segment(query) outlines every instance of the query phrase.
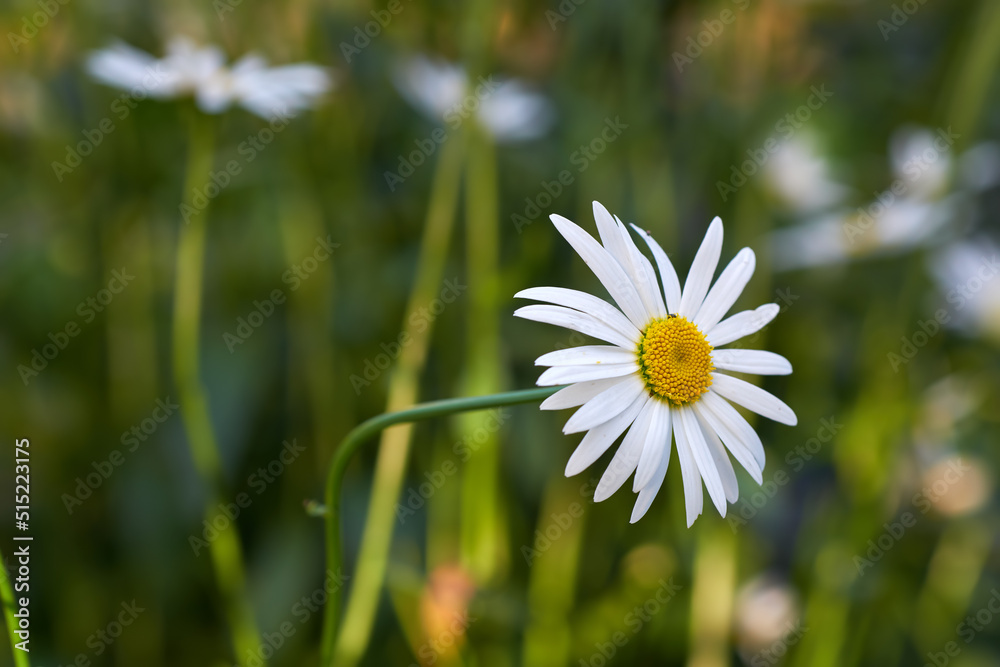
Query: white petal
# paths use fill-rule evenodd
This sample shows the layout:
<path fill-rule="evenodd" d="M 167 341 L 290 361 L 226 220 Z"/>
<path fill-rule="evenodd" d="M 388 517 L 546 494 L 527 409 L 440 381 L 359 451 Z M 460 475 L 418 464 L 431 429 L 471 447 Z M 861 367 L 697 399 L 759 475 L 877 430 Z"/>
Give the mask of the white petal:
<path fill-rule="evenodd" d="M 733 455 L 758 483 L 762 483 L 762 474 L 766 461 L 765 452 L 759 436 L 753 428 L 732 405 L 712 390 L 704 393 L 695 406 L 696 410 L 716 431 Z"/>
<path fill-rule="evenodd" d="M 600 502 L 608 498 L 618 490 L 635 470 L 644 448 L 649 441 L 649 436 L 659 410 L 659 401 L 647 395 L 647 399 L 609 465 L 602 476 L 595 491 L 594 500 Z"/>
<path fill-rule="evenodd" d="M 724 349 L 712 351 L 712 360 L 715 367 L 723 370 L 764 375 L 787 375 L 793 371 L 790 362 L 782 356 L 769 351 L 740 349 Z"/>
<path fill-rule="evenodd" d="M 596 201 L 592 201 L 592 207 L 595 221 L 602 244 L 609 253 L 619 264 L 625 270 L 631 262 L 630 254 L 627 247 L 618 231 L 616 221 L 603 205 Z"/>
<path fill-rule="evenodd" d="M 594 216 L 603 245 L 622 268 L 636 288 L 645 309 L 648 318 L 661 317 L 665 315 L 662 297 L 654 273 L 646 274 L 647 261 L 638 250 L 624 226 L 617 218 L 613 218 L 604 206 L 595 200 L 593 206 Z"/>
<path fill-rule="evenodd" d="M 558 366 L 600 364 L 623 364 L 636 362 L 636 352 L 615 346 L 589 345 L 554 351 L 541 356 L 535 361 L 535 365 L 544 366 Z"/>
<path fill-rule="evenodd" d="M 588 431 L 567 462 L 564 474 L 568 477 L 578 474 L 595 462 L 613 443 L 629 425 L 633 423 L 643 406 L 649 398 L 648 394 L 640 394 L 623 412 L 604 423 Z"/>
<path fill-rule="evenodd" d="M 675 411 L 674 421 L 679 423 L 696 462 L 698 469 L 713 502 L 721 515 L 725 518 L 727 506 L 725 495 L 719 473 L 704 437 L 701 427 L 693 410 L 689 408 L 682 408 Z"/>
<path fill-rule="evenodd" d="M 616 215 L 620 234 L 625 238 L 631 257 L 634 273 L 633 278 L 650 314 L 656 317 L 665 317 L 667 313 L 662 291 L 651 262 L 639 249 L 629 233 L 627 228 Z"/>
<path fill-rule="evenodd" d="M 631 374 L 637 374 L 639 369 L 634 361 L 626 364 L 608 364 L 573 366 L 557 366 L 548 369 L 541 374 L 537 381 L 537 386 L 553 386 L 627 376 Z"/>
<path fill-rule="evenodd" d="M 707 331 L 714 327 L 730 309 L 742 292 L 753 273 L 755 268 L 755 253 L 749 248 L 743 248 L 722 272 L 719 278 L 709 292 L 693 321 L 702 331 Z"/>
<path fill-rule="evenodd" d="M 640 330 L 645 327 L 649 319 L 635 286 L 622 268 L 603 246 L 576 224 L 561 216 L 553 214 L 550 218 L 557 229 L 591 269 L 627 317 Z"/>
<path fill-rule="evenodd" d="M 636 475 L 633 481 L 633 491 L 637 492 L 649 484 L 659 467 L 661 457 L 669 459 L 672 435 L 672 411 L 666 402 L 657 401 L 657 409 L 643 448 L 642 454 L 638 462 Z"/>
<path fill-rule="evenodd" d="M 743 311 L 724 320 L 706 332 L 706 338 L 713 347 L 718 347 L 757 332 L 769 323 L 780 312 L 780 307 L 774 303 L 763 305 L 752 311 Z"/>
<path fill-rule="evenodd" d="M 543 410 L 557 410 L 580 406 L 610 387 L 625 381 L 624 376 L 573 384 L 558 391 L 543 401 L 539 407 Z"/>
<path fill-rule="evenodd" d="M 765 417 L 792 426 L 797 425 L 797 418 L 792 409 L 779 399 L 761 388 L 734 377 L 718 373 L 712 373 L 713 382 L 712 389 L 721 396 Z"/>
<path fill-rule="evenodd" d="M 644 382 L 636 375 L 631 377 L 625 382 L 613 386 L 591 399 L 572 415 L 562 429 L 565 434 L 576 433 L 588 430 L 611 419 L 625 410 L 635 399 L 639 395 L 647 391 Z"/>
<path fill-rule="evenodd" d="M 659 491 L 661 487 L 665 477 L 669 461 L 669 452 L 659 460 L 660 462 L 651 480 L 639 493 L 630 518 L 630 523 L 635 523 L 645 515 Z M 700 483 L 698 489 L 700 493 Z"/>
<path fill-rule="evenodd" d="M 701 478 L 685 432 L 682 428 L 679 420 L 675 414 L 673 421 L 673 429 L 681 471 L 684 490 L 687 525 L 690 528 L 696 518 L 702 513 L 703 505 L 703 496 Z"/>
<path fill-rule="evenodd" d="M 666 308 L 669 313 L 676 313 L 679 307 L 681 298 L 681 292 L 678 278 L 675 270 L 667 255 L 659 244 L 645 231 L 633 224 L 632 228 L 644 239 L 653 254 L 659 270 L 660 278 L 662 282 Z"/>
<path fill-rule="evenodd" d="M 704 422 L 699 419 L 705 439 L 715 465 L 719 473 L 725 494 L 728 503 L 735 503 L 739 496 L 739 487 L 735 472 L 721 441 L 719 437 L 713 429 Z"/>
<path fill-rule="evenodd" d="M 677 312 L 681 316 L 691 319 L 701 307 L 710 285 L 716 269 L 721 252 L 723 237 L 723 226 L 720 218 L 716 217 L 711 224 L 693 261 L 683 288 L 680 305 Z"/>
<path fill-rule="evenodd" d="M 536 287 L 523 290 L 515 294 L 515 298 L 525 298 L 559 305 L 590 314 L 618 331 L 634 343 L 638 343 L 641 333 L 618 309 L 600 298 L 582 291 L 556 287 Z"/>
<path fill-rule="evenodd" d="M 528 305 L 517 310 L 512 314 L 517 317 L 568 328 L 606 341 L 625 348 L 629 348 L 635 343 L 609 325 L 589 314 L 563 307 L 547 305 Z"/>

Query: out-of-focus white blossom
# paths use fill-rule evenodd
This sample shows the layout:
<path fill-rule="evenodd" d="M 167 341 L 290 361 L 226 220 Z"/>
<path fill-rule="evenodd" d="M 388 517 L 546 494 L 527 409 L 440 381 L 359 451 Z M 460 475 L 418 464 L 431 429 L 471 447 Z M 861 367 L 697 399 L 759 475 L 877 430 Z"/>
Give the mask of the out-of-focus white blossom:
<path fill-rule="evenodd" d="M 799 224 L 774 232 L 771 239 L 775 269 L 783 270 L 843 263 L 856 258 L 879 256 L 909 251 L 918 247 L 941 244 L 965 234 L 975 216 L 975 195 L 1000 182 L 1000 147 L 990 143 L 980 144 L 956 157 L 953 153 L 954 136 L 944 129 L 934 131 L 923 128 L 905 127 L 896 132 L 891 139 L 889 153 L 894 180 L 867 204 L 850 209 L 844 208 L 806 217 Z"/>
<path fill-rule="evenodd" d="M 762 575 L 744 584 L 736 594 L 734 609 L 734 623 L 739 647 L 745 656 L 753 655 L 777 643 L 794 638 L 797 631 L 801 633 L 799 600 L 795 590 L 788 584 L 773 576 Z"/>
<path fill-rule="evenodd" d="M 764 168 L 764 175 L 768 186 L 784 203 L 794 210 L 802 213 L 819 211 L 841 203 L 849 193 L 849 189 L 831 178 L 829 161 L 817 150 L 815 138 L 807 134 L 800 133 L 782 143 L 775 154 L 769 159 Z"/>
<path fill-rule="evenodd" d="M 454 128 L 472 116 L 498 141 L 517 141 L 534 139 L 544 135 L 554 122 L 554 111 L 548 99 L 517 80 L 497 80 L 491 75 L 471 82 L 463 67 L 421 56 L 415 56 L 399 64 L 394 71 L 393 80 L 401 95 L 415 107 L 434 121 L 444 121 Z"/>
<path fill-rule="evenodd" d="M 934 253 L 930 260 L 930 267 L 941 295 L 946 301 L 951 315 L 947 324 L 973 334 L 982 334 L 1000 343 L 1000 249 L 990 238 L 980 237 L 953 243 Z"/>
<path fill-rule="evenodd" d="M 143 51 L 122 43 L 91 53 L 85 67 L 94 78 L 108 85 L 158 99 L 165 99 L 193 95 L 200 109 L 208 113 L 220 113 L 235 104 L 261 117 L 289 116 L 313 106 L 331 87 L 331 78 L 324 68 L 308 63 L 267 68 L 265 59 L 255 54 L 247 55 L 231 67 L 227 67 L 222 51 L 214 46 L 200 47 L 186 37 L 176 37 L 169 42 L 165 56 L 159 59 Z"/>

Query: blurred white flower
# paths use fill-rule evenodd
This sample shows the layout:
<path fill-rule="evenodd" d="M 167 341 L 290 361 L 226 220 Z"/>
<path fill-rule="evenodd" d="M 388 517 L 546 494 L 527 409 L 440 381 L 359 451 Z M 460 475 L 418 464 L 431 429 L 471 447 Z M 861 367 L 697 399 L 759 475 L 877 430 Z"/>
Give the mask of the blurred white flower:
<path fill-rule="evenodd" d="M 800 607 L 798 597 L 794 589 L 788 584 L 774 576 L 763 575 L 753 579 L 742 586 L 736 594 L 734 613 L 735 627 L 739 646 L 744 654 L 753 654 L 794 633 L 800 623 Z"/>
<path fill-rule="evenodd" d="M 393 74 L 393 80 L 401 95 L 417 109 L 436 121 L 443 121 L 455 128 L 472 115 L 498 141 L 530 140 L 544 135 L 554 122 L 554 112 L 547 98 L 531 90 L 519 80 L 497 80 L 491 75 L 472 82 L 462 67 L 416 55 L 397 66 Z"/>
<path fill-rule="evenodd" d="M 234 103 L 261 117 L 270 118 L 277 114 L 292 115 L 314 106 L 317 99 L 327 92 L 331 83 L 329 75 L 319 66 L 304 63 L 269 68 L 262 57 L 252 54 L 244 57 L 230 69 L 221 68 L 207 78 L 199 90 L 198 102 L 202 109 L 210 113 L 220 113 Z"/>
<path fill-rule="evenodd" d="M 942 195 L 946 190 L 953 173 L 954 162 L 948 146 L 942 147 L 938 134 L 926 128 L 910 126 L 905 126 L 895 131 L 890 140 L 889 154 L 893 173 L 896 179 L 907 183 L 907 195 L 915 199 L 927 201 Z"/>
<path fill-rule="evenodd" d="M 842 202 L 849 192 L 847 188 L 829 177 L 829 161 L 817 151 L 815 139 L 810 135 L 800 133 L 783 143 L 766 164 L 764 173 L 767 184 L 782 201 L 793 209 L 800 212 L 812 212 L 828 208 Z"/>
<path fill-rule="evenodd" d="M 930 268 L 941 293 L 952 307 L 948 325 L 970 333 L 986 335 L 996 341 L 1000 341 L 1000 263 L 1000 248 L 990 239 L 983 237 L 956 242 L 934 253 L 930 260 Z"/>
<path fill-rule="evenodd" d="M 974 214 L 974 198 L 977 193 L 1000 182 L 1000 149 L 994 144 L 979 144 L 956 158 L 951 152 L 956 136 L 945 129 L 934 131 L 923 128 L 903 127 L 891 138 L 889 151 L 894 181 L 867 204 L 852 210 L 845 208 L 804 219 L 800 224 L 774 232 L 771 236 L 775 270 L 785 270 L 842 263 L 855 258 L 878 256 L 908 251 L 959 236 L 965 232 Z"/>
<path fill-rule="evenodd" d="M 226 66 L 223 52 L 215 46 L 199 47 L 185 37 L 176 37 L 168 44 L 165 57 L 158 59 L 145 52 L 121 43 L 93 52 L 88 58 L 86 67 L 91 76 L 108 85 L 130 91 L 135 95 L 140 91 L 151 97 L 162 99 L 193 95 L 200 109 L 208 113 L 219 113 L 236 104 L 261 117 L 289 116 L 312 106 L 331 86 L 331 78 L 324 68 L 306 63 L 268 68 L 264 59 L 254 54 L 246 56 L 230 68 Z"/>

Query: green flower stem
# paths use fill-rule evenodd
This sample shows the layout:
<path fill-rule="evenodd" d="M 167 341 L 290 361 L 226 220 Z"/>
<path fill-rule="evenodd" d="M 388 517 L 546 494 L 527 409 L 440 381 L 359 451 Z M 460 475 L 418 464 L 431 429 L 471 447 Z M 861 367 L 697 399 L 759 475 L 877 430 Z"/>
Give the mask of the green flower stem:
<path fill-rule="evenodd" d="M 470 147 L 466 164 L 466 267 L 468 290 L 465 361 L 465 376 L 460 394 L 475 395 L 498 392 L 504 389 L 501 360 L 499 250 L 501 246 L 498 215 L 499 203 L 495 149 L 492 138 L 481 128 L 473 126 L 470 130 Z M 502 529 L 502 513 L 499 504 L 499 443 L 496 433 L 489 433 L 474 456 L 468 461 L 463 472 L 459 510 L 461 518 L 461 563 L 480 585 L 492 582 L 506 569 L 508 549 L 503 542 L 507 532 Z M 477 426 L 474 416 L 467 415 L 459 421 L 461 432 L 472 432 Z"/>
<path fill-rule="evenodd" d="M 369 506 L 362 535 L 356 574 L 347 604 L 344 623 L 336 640 L 335 657 L 337 663 L 349 667 L 357 664 L 369 643 L 385 576 L 393 529 L 396 523 L 395 506 L 403 483 L 410 445 L 411 427 L 404 426 L 383 432 L 376 460 Z M 459 133 L 442 146 L 432 185 L 426 220 L 421 238 L 420 253 L 406 312 L 415 313 L 430 304 L 440 291 L 456 216 L 465 143 L 463 134 Z M 418 402 L 419 383 L 426 361 L 434 325 L 416 326 L 406 316 L 402 329 L 410 341 L 402 349 L 389 381 L 386 411 L 391 412 L 404 409 Z"/>
<path fill-rule="evenodd" d="M 183 195 L 185 220 L 181 224 L 178 243 L 174 298 L 173 331 L 173 372 L 186 433 L 195 467 L 209 489 L 205 515 L 210 522 L 221 499 L 226 497 L 221 461 L 210 418 L 207 400 L 199 375 L 199 336 L 205 252 L 205 208 L 194 206 L 191 193 L 203 187 L 212 167 L 214 141 L 211 120 L 199 116 L 192 119 L 190 148 Z M 242 551 L 237 530 L 235 526 L 219 532 L 209 546 L 210 557 L 233 638 L 233 646 L 238 664 L 244 664 L 248 655 L 258 655 L 259 642 L 252 607 L 247 596 Z"/>
<path fill-rule="evenodd" d="M 420 404 L 406 410 L 381 414 L 362 423 L 349 432 L 338 447 L 328 471 L 325 493 L 326 515 L 326 567 L 328 572 L 337 573 L 342 572 L 342 557 L 340 535 L 340 493 L 346 469 L 356 451 L 372 438 L 386 429 L 397 424 L 411 423 L 452 414 L 539 401 L 555 393 L 560 387 L 547 387 L 474 397 L 450 399 Z M 328 666 L 334 665 L 334 641 L 337 633 L 340 602 L 340 591 L 336 588 L 331 594 L 326 606 L 324 622 L 322 652 L 322 664 Z"/>
<path fill-rule="evenodd" d="M 13 664 L 17 667 L 30 667 L 29 652 L 18 650 L 14 646 L 20 641 L 15 632 L 18 626 L 15 616 L 15 604 L 13 592 L 11 587 L 2 553 L 0 553 L 0 603 L 2 603 L 4 616 L 8 631 L 8 636 L 13 656 Z"/>

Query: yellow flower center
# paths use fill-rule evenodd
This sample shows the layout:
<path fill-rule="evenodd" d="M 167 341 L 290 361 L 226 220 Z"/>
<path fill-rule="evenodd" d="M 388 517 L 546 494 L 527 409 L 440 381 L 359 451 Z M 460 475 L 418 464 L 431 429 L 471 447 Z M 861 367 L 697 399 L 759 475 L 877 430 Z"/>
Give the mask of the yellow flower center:
<path fill-rule="evenodd" d="M 713 349 L 697 326 L 683 317 L 671 315 L 650 322 L 642 333 L 637 351 L 642 376 L 651 394 L 676 405 L 683 405 L 696 401 L 712 384 L 711 373 L 714 369 L 711 353 Z"/>

